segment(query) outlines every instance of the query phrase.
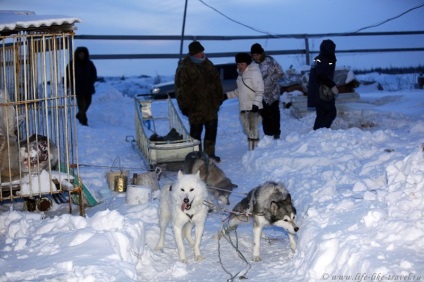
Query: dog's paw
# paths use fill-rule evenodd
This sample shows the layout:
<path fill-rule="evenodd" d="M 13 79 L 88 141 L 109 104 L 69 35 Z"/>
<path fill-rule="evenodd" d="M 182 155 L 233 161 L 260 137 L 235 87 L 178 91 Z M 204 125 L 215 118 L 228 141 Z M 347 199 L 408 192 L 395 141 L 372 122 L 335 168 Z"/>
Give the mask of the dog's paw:
<path fill-rule="evenodd" d="M 262 260 L 260 256 L 254 256 L 252 260 L 255 262 L 258 262 Z"/>
<path fill-rule="evenodd" d="M 180 262 L 185 263 L 183 264 L 188 264 L 188 259 L 186 258 L 180 258 Z"/>
<path fill-rule="evenodd" d="M 201 255 L 197 255 L 196 257 L 195 255 L 195 261 L 201 261 L 205 259 L 206 258 Z"/>
<path fill-rule="evenodd" d="M 162 251 L 163 250 L 163 246 L 159 246 L 159 245 L 155 247 L 154 250 L 155 251 Z"/>
<path fill-rule="evenodd" d="M 219 231 L 219 232 L 211 237 L 213 240 L 219 240 L 225 235 L 224 231 Z"/>
<path fill-rule="evenodd" d="M 296 242 L 294 240 L 290 242 L 290 248 L 293 254 L 294 253 L 296 252 L 297 246 Z"/>
<path fill-rule="evenodd" d="M 220 240 L 225 234 L 225 230 L 219 230 L 215 236 L 214 234 L 212 238 L 215 240 Z"/>

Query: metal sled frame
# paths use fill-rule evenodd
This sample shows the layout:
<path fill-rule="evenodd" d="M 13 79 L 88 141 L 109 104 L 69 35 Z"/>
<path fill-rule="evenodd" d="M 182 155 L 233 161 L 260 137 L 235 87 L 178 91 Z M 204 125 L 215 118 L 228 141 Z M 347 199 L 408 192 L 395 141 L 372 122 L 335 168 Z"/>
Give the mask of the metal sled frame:
<path fill-rule="evenodd" d="M 144 162 L 148 170 L 152 170 L 160 164 L 169 163 L 183 162 L 187 154 L 194 151 L 199 151 L 200 141 L 192 138 L 182 122 L 171 99 L 167 99 L 168 117 L 153 117 L 151 109 L 153 100 L 146 100 L 141 96 L 137 96 L 135 99 L 135 106 L 136 142 L 138 150 L 140 151 Z M 175 128 L 177 132 L 183 136 L 182 140 L 170 141 L 152 141 L 149 139 L 148 132 L 156 131 L 156 120 L 168 120 L 169 125 L 169 129 Z"/>

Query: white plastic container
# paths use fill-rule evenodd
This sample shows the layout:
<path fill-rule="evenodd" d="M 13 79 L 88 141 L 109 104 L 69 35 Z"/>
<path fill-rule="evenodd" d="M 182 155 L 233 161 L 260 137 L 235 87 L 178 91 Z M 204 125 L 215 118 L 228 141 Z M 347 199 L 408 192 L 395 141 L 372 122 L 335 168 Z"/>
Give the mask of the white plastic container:
<path fill-rule="evenodd" d="M 151 202 L 152 196 L 152 189 L 149 187 L 141 185 L 128 185 L 126 193 L 126 203 L 131 205 L 140 204 L 145 204 Z"/>

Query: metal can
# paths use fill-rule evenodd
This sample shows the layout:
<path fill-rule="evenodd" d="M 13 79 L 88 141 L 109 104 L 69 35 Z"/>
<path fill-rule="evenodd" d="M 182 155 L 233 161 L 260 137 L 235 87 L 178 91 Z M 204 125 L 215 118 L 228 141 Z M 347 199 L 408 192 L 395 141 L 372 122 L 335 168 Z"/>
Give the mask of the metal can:
<path fill-rule="evenodd" d="M 119 175 L 121 176 L 115 176 L 114 185 L 114 190 L 117 192 L 126 192 L 128 181 L 128 177 L 123 175 Z"/>

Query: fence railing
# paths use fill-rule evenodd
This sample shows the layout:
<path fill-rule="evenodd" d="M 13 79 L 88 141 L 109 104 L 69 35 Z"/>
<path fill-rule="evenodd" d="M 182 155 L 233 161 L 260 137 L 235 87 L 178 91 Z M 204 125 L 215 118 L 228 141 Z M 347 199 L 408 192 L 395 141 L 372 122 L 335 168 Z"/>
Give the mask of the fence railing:
<path fill-rule="evenodd" d="M 407 31 L 405 32 L 374 32 L 352 33 L 336 33 L 314 34 L 288 34 L 253 36 L 196 36 L 188 35 L 184 36 L 183 40 L 189 42 L 194 40 L 205 41 L 230 41 L 253 40 L 259 40 L 264 39 L 268 40 L 295 39 L 304 41 L 304 48 L 300 49 L 289 49 L 267 50 L 267 54 L 274 55 L 304 55 L 306 64 L 310 64 L 311 56 L 318 53 L 318 49 L 311 50 L 310 39 L 333 38 L 341 37 L 344 38 L 350 38 L 350 42 L 353 43 L 352 38 L 366 37 L 370 40 L 383 37 L 390 37 L 395 42 L 406 36 L 424 37 L 424 31 Z M 173 35 L 113 35 L 75 35 L 75 40 L 95 40 L 144 41 L 160 40 L 161 41 L 181 41 L 181 36 Z M 337 49 L 336 54 L 382 53 L 399 52 L 424 52 L 423 41 L 421 37 L 420 43 L 412 48 L 408 40 L 402 40 L 405 47 L 371 47 L 352 49 Z M 149 54 L 92 54 L 91 58 L 95 60 L 135 59 L 179 59 L 183 55 L 179 53 L 151 53 Z M 208 57 L 214 58 L 221 57 L 232 57 L 239 51 L 231 51 L 229 52 L 208 52 Z"/>
<path fill-rule="evenodd" d="M 251 44 L 257 42 L 262 43 L 268 55 L 273 55 L 282 65 L 285 70 L 290 66 L 309 65 L 312 60 L 319 52 L 319 45 L 323 39 L 331 39 L 337 44 L 336 53 L 338 65 L 348 66 L 355 70 L 364 70 L 378 68 L 396 68 L 413 67 L 424 68 L 424 31 L 407 31 L 397 32 L 390 32 L 335 33 L 309 34 L 286 34 L 251 36 L 226 36 L 186 35 L 182 38 L 178 35 L 75 35 L 75 44 L 82 44 L 90 47 L 91 59 L 97 60 L 96 64 L 102 64 L 106 67 L 107 63 L 104 61 L 117 60 L 116 64 L 129 69 L 137 69 L 140 64 L 139 60 L 156 60 L 155 65 L 163 65 L 173 74 L 179 60 L 186 54 L 174 53 L 169 53 L 169 50 L 179 50 L 181 39 L 186 46 L 192 41 L 197 40 L 206 45 L 208 58 L 228 58 L 232 61 L 236 53 L 250 51 Z M 103 53 L 99 50 L 124 50 L 120 53 Z M 140 54 L 138 50 L 145 50 Z M 158 50 L 165 50 L 159 54 Z M 118 48 L 112 47 L 119 44 Z"/>

